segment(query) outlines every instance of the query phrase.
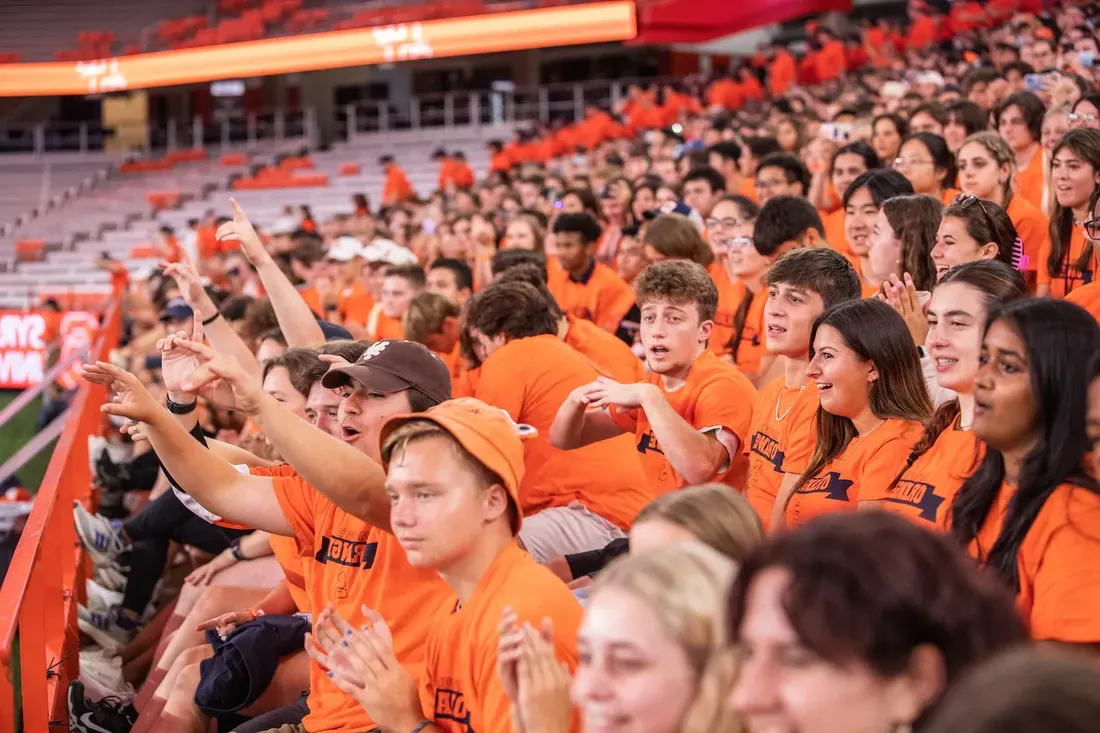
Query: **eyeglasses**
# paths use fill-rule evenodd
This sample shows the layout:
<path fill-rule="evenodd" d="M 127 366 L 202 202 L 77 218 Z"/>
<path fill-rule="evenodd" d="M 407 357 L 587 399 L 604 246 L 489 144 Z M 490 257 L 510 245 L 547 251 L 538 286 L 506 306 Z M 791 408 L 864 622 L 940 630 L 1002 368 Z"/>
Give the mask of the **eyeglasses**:
<path fill-rule="evenodd" d="M 1080 114 L 1076 113 L 1072 113 L 1068 116 L 1069 122 L 1096 122 L 1099 118 L 1095 115 L 1087 113 Z"/>
<path fill-rule="evenodd" d="M 715 239 L 716 248 L 727 250 L 740 250 L 754 245 L 751 237 L 740 236 L 727 239 Z"/>
<path fill-rule="evenodd" d="M 785 185 L 790 182 L 780 179 L 774 179 L 770 180 L 757 178 L 755 182 L 755 188 L 761 191 L 769 191 L 778 187 Z"/>
<path fill-rule="evenodd" d="M 930 165 L 934 162 L 930 159 L 904 159 L 899 157 L 894 160 L 894 164 L 895 168 L 910 168 L 925 165 Z"/>
<path fill-rule="evenodd" d="M 725 231 L 734 229 L 743 225 L 743 223 L 737 219 L 731 218 L 717 219 L 719 218 L 708 218 L 705 222 L 707 229 L 711 231 Z"/>

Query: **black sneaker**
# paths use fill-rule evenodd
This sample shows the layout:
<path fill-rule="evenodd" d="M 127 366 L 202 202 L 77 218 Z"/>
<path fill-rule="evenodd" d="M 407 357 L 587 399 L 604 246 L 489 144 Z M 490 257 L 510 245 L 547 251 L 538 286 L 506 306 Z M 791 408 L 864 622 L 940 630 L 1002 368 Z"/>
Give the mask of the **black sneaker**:
<path fill-rule="evenodd" d="M 137 712 L 131 704 L 124 704 L 118 697 L 107 697 L 97 702 L 89 701 L 84 694 L 84 685 L 77 679 L 69 684 L 68 697 L 70 732 L 75 733 L 129 733 L 137 719 Z"/>

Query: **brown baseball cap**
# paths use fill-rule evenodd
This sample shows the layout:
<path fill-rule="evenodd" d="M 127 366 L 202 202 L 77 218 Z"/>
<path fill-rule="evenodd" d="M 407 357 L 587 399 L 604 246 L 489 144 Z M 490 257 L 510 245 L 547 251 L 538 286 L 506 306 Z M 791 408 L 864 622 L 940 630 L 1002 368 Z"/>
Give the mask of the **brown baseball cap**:
<path fill-rule="evenodd" d="M 401 340 L 383 340 L 373 344 L 365 350 L 356 363 L 331 368 L 323 377 L 322 383 L 325 388 L 337 388 L 347 386 L 354 382 L 371 391 L 384 395 L 412 389 L 422 393 L 437 403 L 451 399 L 451 382 L 449 369 L 439 356 L 420 343 Z"/>
<path fill-rule="evenodd" d="M 518 534 L 522 521 L 522 503 L 520 497 L 520 487 L 525 473 L 524 441 L 537 437 L 538 432 L 533 426 L 516 423 L 506 411 L 473 398 L 460 398 L 444 402 L 423 413 L 392 416 L 384 425 L 380 434 L 381 444 L 397 428 L 413 420 L 430 420 L 452 435 L 464 449 L 489 470 L 498 476 L 516 507 L 515 523 L 512 528 L 513 534 Z M 388 461 L 383 461 L 384 467 L 388 472 Z"/>

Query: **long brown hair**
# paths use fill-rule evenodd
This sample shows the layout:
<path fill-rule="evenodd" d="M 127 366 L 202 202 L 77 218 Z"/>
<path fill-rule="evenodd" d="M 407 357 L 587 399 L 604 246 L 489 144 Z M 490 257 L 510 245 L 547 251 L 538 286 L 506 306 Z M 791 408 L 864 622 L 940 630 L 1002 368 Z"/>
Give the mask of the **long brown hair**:
<path fill-rule="evenodd" d="M 879 419 L 900 419 L 925 424 L 930 417 L 932 406 L 924 380 L 917 350 L 903 318 L 890 306 L 877 298 L 840 303 L 821 314 L 814 322 L 810 337 L 812 359 L 814 352 L 813 343 L 820 328 L 826 325 L 838 330 L 847 345 L 860 359 L 873 362 L 880 376 L 870 386 L 869 403 L 872 413 Z M 816 416 L 818 440 L 809 465 L 795 485 L 795 492 L 844 451 L 857 434 L 855 426 L 849 418 L 831 414 L 819 406 Z"/>
<path fill-rule="evenodd" d="M 901 262 L 904 272 L 909 272 L 918 291 L 930 291 L 936 284 L 936 271 L 931 255 L 944 208 L 942 202 L 930 196 L 920 195 L 895 196 L 883 203 L 882 210 L 901 243 Z"/>
<path fill-rule="evenodd" d="M 1050 221 L 1051 250 L 1046 265 L 1049 274 L 1053 277 L 1062 276 L 1065 268 L 1069 267 L 1070 242 L 1074 224 L 1073 211 L 1063 207 L 1055 197 L 1052 201 L 1052 209 Z M 1053 151 L 1051 157 L 1052 161 L 1063 149 L 1068 148 L 1083 161 L 1092 166 L 1094 173 L 1100 173 L 1100 131 L 1088 129 L 1073 129 L 1066 133 Z M 1080 273 L 1086 270 L 1093 254 L 1092 248 L 1087 246 L 1074 266 Z M 1094 205 L 1100 186 L 1093 194 L 1090 204 Z"/>
<path fill-rule="evenodd" d="M 1027 297 L 1028 293 L 1026 282 L 1019 271 L 998 260 L 980 260 L 958 265 L 949 270 L 938 283 L 937 287 L 952 283 L 967 285 L 982 293 L 987 314 L 1002 304 Z M 926 426 L 924 432 L 908 457 L 906 464 L 891 483 L 890 488 L 894 487 L 907 470 L 934 445 L 939 436 L 953 424 L 960 414 L 960 405 L 958 399 L 952 399 L 938 407 Z M 981 455 L 975 455 L 975 467 Z"/>

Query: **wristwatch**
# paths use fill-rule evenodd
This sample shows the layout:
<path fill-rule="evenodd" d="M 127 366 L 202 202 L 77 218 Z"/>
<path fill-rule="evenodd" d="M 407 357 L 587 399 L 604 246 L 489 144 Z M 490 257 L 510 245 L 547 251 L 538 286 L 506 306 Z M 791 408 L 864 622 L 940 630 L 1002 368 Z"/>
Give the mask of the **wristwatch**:
<path fill-rule="evenodd" d="M 240 538 L 232 540 L 229 548 L 232 556 L 238 561 L 244 561 L 248 559 L 240 552 Z"/>
<path fill-rule="evenodd" d="M 197 407 L 197 399 L 192 402 L 187 404 L 175 402 L 168 397 L 166 397 L 166 406 L 169 412 L 175 415 L 187 415 L 194 411 Z"/>

